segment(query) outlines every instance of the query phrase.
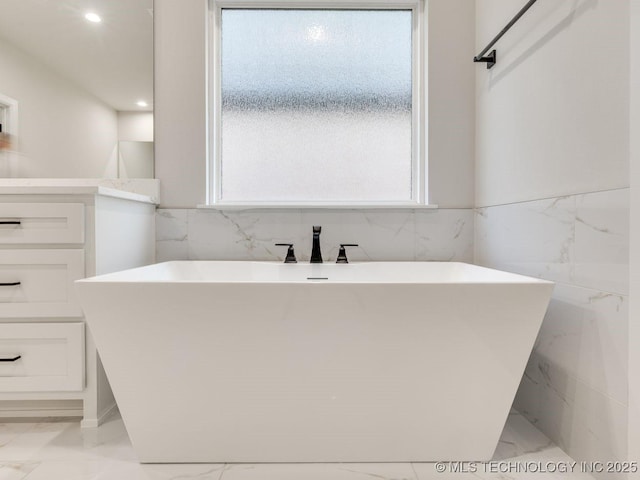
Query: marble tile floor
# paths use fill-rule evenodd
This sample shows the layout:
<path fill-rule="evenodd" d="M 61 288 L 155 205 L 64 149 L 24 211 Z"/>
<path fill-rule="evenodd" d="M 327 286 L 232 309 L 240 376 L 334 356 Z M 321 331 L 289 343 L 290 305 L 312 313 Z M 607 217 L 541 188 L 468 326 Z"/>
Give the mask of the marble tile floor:
<path fill-rule="evenodd" d="M 590 480 L 592 476 L 580 472 L 580 463 L 572 473 L 550 472 L 557 466 L 570 465 L 572 460 L 517 412 L 512 411 L 506 424 L 492 462 L 488 464 L 457 464 L 458 473 L 455 464 L 447 465 L 444 473 L 438 473 L 434 463 L 297 464 L 138 464 L 120 415 L 116 411 L 100 428 L 81 430 L 77 420 L 63 419 L 38 423 L 13 422 L 0 423 L 0 480 L 183 480 L 187 479 L 204 480 L 428 480 L 474 479 L 491 480 L 549 479 L 562 478 Z M 543 468 L 545 472 L 517 472 L 524 467 L 531 469 Z"/>

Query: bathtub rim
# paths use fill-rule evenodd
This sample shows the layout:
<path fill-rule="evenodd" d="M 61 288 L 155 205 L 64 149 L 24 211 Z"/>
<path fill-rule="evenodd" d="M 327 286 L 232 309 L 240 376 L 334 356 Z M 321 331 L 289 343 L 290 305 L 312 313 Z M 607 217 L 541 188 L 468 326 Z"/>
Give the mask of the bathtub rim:
<path fill-rule="evenodd" d="M 553 281 L 464 262 L 430 261 L 375 261 L 351 262 L 345 265 L 332 263 L 312 264 L 305 262 L 294 264 L 285 264 L 279 261 L 243 260 L 170 260 L 116 272 L 93 276 L 75 281 L 76 284 L 92 284 L 96 283 L 141 285 L 172 284 L 180 285 L 203 284 L 291 285 L 461 285 L 503 285 L 507 284 L 520 285 L 556 285 Z M 348 269 L 352 266 L 372 265 L 390 267 L 413 265 L 431 265 L 440 268 L 444 265 L 466 269 L 472 272 L 486 275 L 486 278 L 478 277 L 420 281 L 413 279 L 358 278 L 350 279 L 282 279 L 273 278 L 269 279 L 201 279 L 167 278 L 168 268 L 182 264 L 217 264 L 224 267 L 240 264 L 268 265 L 285 269 Z M 149 276 L 154 270 L 163 275 L 157 277 Z M 136 278 L 141 273 L 144 277 Z"/>

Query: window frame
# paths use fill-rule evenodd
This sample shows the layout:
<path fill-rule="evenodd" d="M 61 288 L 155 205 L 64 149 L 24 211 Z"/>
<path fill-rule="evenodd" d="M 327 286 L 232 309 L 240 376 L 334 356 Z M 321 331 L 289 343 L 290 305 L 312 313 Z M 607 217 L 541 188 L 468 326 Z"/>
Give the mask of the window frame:
<path fill-rule="evenodd" d="M 207 78 L 207 178 L 206 193 L 207 203 L 204 207 L 224 209 L 243 208 L 406 208 L 435 208 L 428 204 L 427 133 L 427 97 L 426 0 L 244 0 L 209 0 L 209 10 L 207 55 L 208 59 Z M 221 196 L 222 190 L 221 125 L 222 105 L 221 76 L 221 11 L 225 9 L 310 9 L 352 10 L 356 9 L 371 10 L 412 10 L 412 198 L 406 201 L 267 201 L 254 201 L 248 202 L 224 201 Z"/>

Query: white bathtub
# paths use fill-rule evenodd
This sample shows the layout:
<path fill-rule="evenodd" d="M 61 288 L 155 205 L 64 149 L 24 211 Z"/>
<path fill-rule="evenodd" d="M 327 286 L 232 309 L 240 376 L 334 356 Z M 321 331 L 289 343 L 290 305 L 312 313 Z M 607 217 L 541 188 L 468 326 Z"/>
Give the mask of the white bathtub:
<path fill-rule="evenodd" d="M 141 462 L 390 462 L 491 459 L 550 298 L 553 283 L 460 263 L 411 262 L 307 265 L 260 262 L 189 262 L 165 263 L 77 281 L 77 291 L 133 445 Z"/>

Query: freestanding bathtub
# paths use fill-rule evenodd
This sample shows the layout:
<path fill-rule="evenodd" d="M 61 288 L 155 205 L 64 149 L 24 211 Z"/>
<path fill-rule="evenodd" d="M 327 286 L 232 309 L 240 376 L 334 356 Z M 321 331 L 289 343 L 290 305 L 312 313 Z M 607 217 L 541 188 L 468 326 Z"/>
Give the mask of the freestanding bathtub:
<path fill-rule="evenodd" d="M 260 262 L 189 261 L 163 263 L 79 281 L 76 288 L 132 443 L 141 462 L 390 462 L 394 461 L 490 460 L 498 441 L 548 303 L 553 283 L 466 264 L 429 262 L 336 264 L 285 264 Z"/>

